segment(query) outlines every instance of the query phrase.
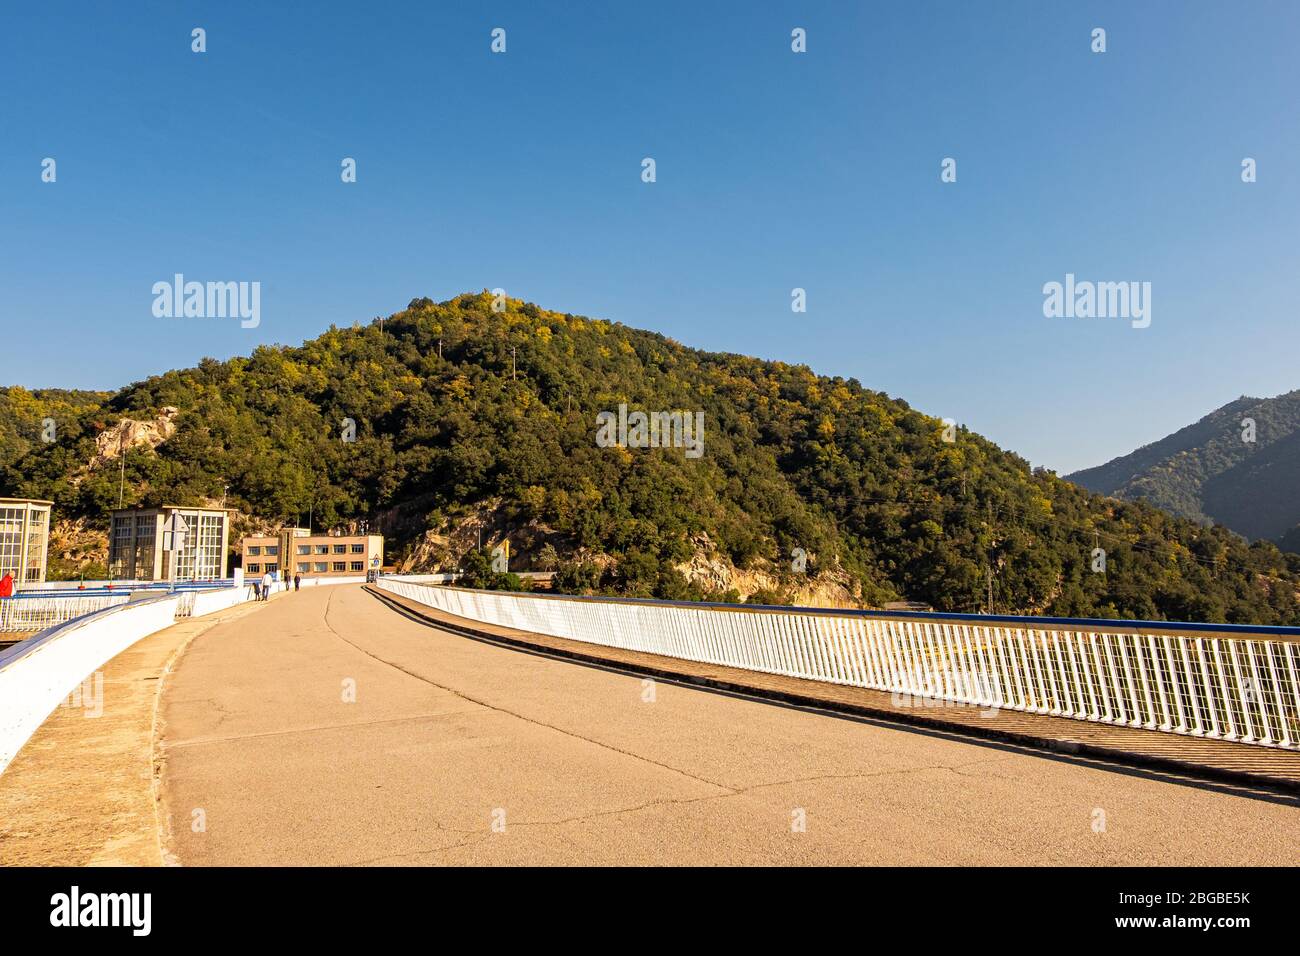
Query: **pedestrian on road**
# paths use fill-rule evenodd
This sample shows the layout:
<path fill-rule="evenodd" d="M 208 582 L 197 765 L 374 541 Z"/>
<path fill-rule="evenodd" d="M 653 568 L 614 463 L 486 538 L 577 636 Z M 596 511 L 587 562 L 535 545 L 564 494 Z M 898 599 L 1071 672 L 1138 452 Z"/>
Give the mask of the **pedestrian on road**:
<path fill-rule="evenodd" d="M 263 591 L 262 600 L 268 600 L 269 596 L 274 580 L 270 572 L 269 571 L 264 573 L 262 580 L 262 589 Z"/>
<path fill-rule="evenodd" d="M 261 598 L 261 587 L 259 579 L 253 579 L 251 586 L 254 592 L 254 597 L 255 601 L 259 601 Z"/>
<path fill-rule="evenodd" d="M 293 580 L 294 588 L 295 592 L 299 591 L 300 589 L 301 576 L 300 573 L 295 573 Z"/>

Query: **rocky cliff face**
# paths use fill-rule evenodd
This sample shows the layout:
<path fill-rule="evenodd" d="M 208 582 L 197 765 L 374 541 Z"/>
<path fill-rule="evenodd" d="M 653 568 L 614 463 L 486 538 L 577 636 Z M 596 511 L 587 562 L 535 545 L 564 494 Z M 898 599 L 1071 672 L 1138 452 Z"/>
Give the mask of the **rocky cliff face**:
<path fill-rule="evenodd" d="M 454 517 L 436 520 L 417 535 L 405 553 L 395 557 L 394 564 L 401 573 L 435 573 L 455 570 L 461 556 L 480 546 L 489 550 L 508 539 L 510 543 L 510 570 L 540 570 L 536 565 L 537 552 L 555 536 L 551 529 L 535 521 L 521 522 L 510 518 L 500 497 L 479 503 Z M 396 531 L 393 520 L 385 519 L 383 527 Z"/>
<path fill-rule="evenodd" d="M 172 436 L 176 430 L 175 419 L 179 412 L 176 407 L 167 406 L 162 408 L 157 418 L 150 420 L 138 420 L 126 418 L 104 430 L 95 439 L 96 447 L 94 456 L 88 463 L 89 469 L 94 469 L 114 460 L 126 451 L 142 447 L 152 450 Z"/>
<path fill-rule="evenodd" d="M 730 594 L 741 602 L 753 598 L 813 607 L 848 608 L 866 607 L 848 575 L 833 569 L 814 574 L 782 574 L 770 567 L 740 569 L 719 552 L 706 533 L 692 538 L 692 557 L 675 566 L 689 584 L 698 584 L 706 593 Z M 394 562 L 399 573 L 433 573 L 454 571 L 461 555 L 477 546 L 482 528 L 482 545 L 489 549 L 508 536 L 511 543 L 511 571 L 554 570 L 538 562 L 539 554 L 548 542 L 557 545 L 553 531 L 535 523 L 508 528 L 497 503 L 446 523 L 419 536 L 407 551 Z M 556 548 L 573 560 L 594 565 L 603 570 L 615 563 L 609 555 L 584 549 L 575 550 L 566 547 Z"/>
<path fill-rule="evenodd" d="M 777 568 L 767 567 L 740 569 L 719 554 L 707 535 L 701 534 L 691 538 L 693 553 L 690 559 L 675 566 L 689 583 L 698 584 L 709 592 L 722 593 L 733 592 L 742 602 L 756 597 L 760 603 L 770 601 L 801 606 L 839 608 L 862 608 L 867 606 L 853 587 L 849 576 L 835 569 L 814 573 L 777 574 Z"/>
<path fill-rule="evenodd" d="M 80 578 L 98 579 L 106 576 L 108 556 L 108 536 L 104 530 L 94 528 L 84 519 L 54 521 L 51 526 L 48 548 L 47 580 L 68 580 Z"/>

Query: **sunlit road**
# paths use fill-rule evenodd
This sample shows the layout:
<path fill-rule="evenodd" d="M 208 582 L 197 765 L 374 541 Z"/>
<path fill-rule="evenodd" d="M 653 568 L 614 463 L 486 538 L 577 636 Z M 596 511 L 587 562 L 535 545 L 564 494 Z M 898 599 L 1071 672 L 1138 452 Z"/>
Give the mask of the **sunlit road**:
<path fill-rule="evenodd" d="M 1017 864 L 1293 864 L 1300 839 L 1300 811 L 1291 804 L 1153 777 L 681 687 L 481 643 L 409 620 L 353 585 L 308 589 L 197 637 L 164 687 L 162 735 L 165 851 L 182 864 Z"/>

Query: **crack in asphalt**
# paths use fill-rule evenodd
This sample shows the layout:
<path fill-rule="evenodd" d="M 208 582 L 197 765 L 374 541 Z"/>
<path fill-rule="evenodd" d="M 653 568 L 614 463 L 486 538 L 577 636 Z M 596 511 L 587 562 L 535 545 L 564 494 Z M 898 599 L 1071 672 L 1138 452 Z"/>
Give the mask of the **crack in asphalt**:
<path fill-rule="evenodd" d="M 729 792 L 692 797 L 656 799 L 632 806 L 594 811 L 572 817 L 551 820 L 517 821 L 509 823 L 507 827 L 532 828 L 549 828 L 589 822 L 600 818 L 627 815 L 658 807 L 694 804 L 748 795 L 761 789 L 831 780 L 871 779 L 885 776 L 932 771 L 946 771 L 961 774 L 964 768 L 975 765 L 1005 761 L 1010 758 L 996 757 L 954 765 L 932 765 L 910 768 L 899 768 L 869 773 L 825 774 L 760 783 L 741 788 L 731 788 Z M 386 860 L 426 856 L 437 856 L 468 846 L 485 843 L 500 834 L 450 827 L 434 821 L 435 829 L 446 832 L 479 834 L 478 838 L 459 842 L 451 845 L 377 856 L 357 861 L 350 865 L 363 866 Z"/>
<path fill-rule="evenodd" d="M 218 737 L 207 737 L 163 743 L 163 750 L 184 749 L 199 746 L 249 740 L 325 732 L 335 730 L 366 727 L 387 724 L 395 724 L 452 717 L 471 712 L 467 710 L 450 710 L 424 713 L 400 717 L 382 718 L 286 729 L 282 730 L 240 734 Z"/>
<path fill-rule="evenodd" d="M 1009 756 L 990 756 L 961 763 L 904 767 L 862 772 L 818 774 L 787 779 L 764 781 L 740 787 L 727 785 L 653 759 L 481 699 L 414 671 L 365 648 L 343 634 L 331 621 L 330 614 L 335 593 L 331 593 L 322 612 L 322 621 L 334 637 L 366 657 L 476 707 L 494 712 L 641 762 L 713 788 L 719 792 L 687 797 L 661 797 L 628 806 L 594 810 L 564 818 L 509 821 L 508 829 L 536 830 L 564 827 L 627 816 L 662 807 L 683 806 L 742 797 L 777 788 L 829 781 L 850 781 L 935 771 L 943 771 L 963 775 L 966 768 L 1011 760 Z M 465 837 L 447 845 L 382 854 L 356 860 L 343 865 L 367 866 L 398 860 L 426 857 L 438 860 L 459 849 L 484 845 L 500 834 L 487 827 L 467 829 L 434 820 L 423 822 L 438 832 Z M 395 724 L 472 712 L 468 711 L 446 711 L 409 716 L 171 743 L 163 748 L 167 750 L 242 740 L 320 732 L 376 724 Z M 220 713 L 219 724 L 230 711 L 214 698 L 197 698 L 188 702 L 209 704 Z"/>
<path fill-rule="evenodd" d="M 657 807 L 684 805 L 748 795 L 765 789 L 825 781 L 859 780 L 932 771 L 944 771 L 966 776 L 965 769 L 973 766 L 1009 761 L 1010 756 L 993 756 L 951 765 L 942 764 L 839 774 L 821 774 L 775 781 L 767 781 L 743 787 L 735 787 L 713 781 L 624 749 L 527 716 L 462 692 L 370 652 L 339 632 L 329 619 L 329 610 L 334 596 L 332 593 L 324 611 L 324 622 L 333 635 L 359 652 L 406 675 L 447 692 L 476 705 L 670 771 L 716 788 L 723 792 L 692 797 L 661 798 L 630 806 L 595 811 L 571 817 L 550 820 L 512 821 L 508 827 L 533 828 L 557 827 L 632 814 Z M 497 834 L 488 831 L 477 838 L 445 846 L 378 856 L 358 861 L 353 865 L 366 865 L 380 861 L 425 856 L 439 856 L 460 848 L 486 842 Z M 477 833 L 481 831 L 450 827 L 434 821 L 435 828 L 444 832 Z"/>
<path fill-rule="evenodd" d="M 736 792 L 734 788 L 644 756 L 527 716 L 462 692 L 452 687 L 438 682 L 370 652 L 341 634 L 329 620 L 329 610 L 335 595 L 331 593 L 324 612 L 324 623 L 336 637 L 362 654 L 418 680 L 482 707 L 590 744 L 672 772 L 701 783 L 732 793 Z"/>

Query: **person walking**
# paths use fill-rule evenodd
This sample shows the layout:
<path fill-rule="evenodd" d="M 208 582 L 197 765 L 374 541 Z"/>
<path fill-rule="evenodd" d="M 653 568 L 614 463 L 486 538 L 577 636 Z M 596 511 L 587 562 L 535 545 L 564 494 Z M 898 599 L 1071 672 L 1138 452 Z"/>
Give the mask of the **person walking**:
<path fill-rule="evenodd" d="M 262 600 L 268 600 L 274 579 L 269 571 L 264 573 L 261 581 L 263 594 Z"/>
<path fill-rule="evenodd" d="M 301 574 L 296 572 L 294 575 L 293 580 L 294 588 L 295 592 L 300 591 Z"/>

